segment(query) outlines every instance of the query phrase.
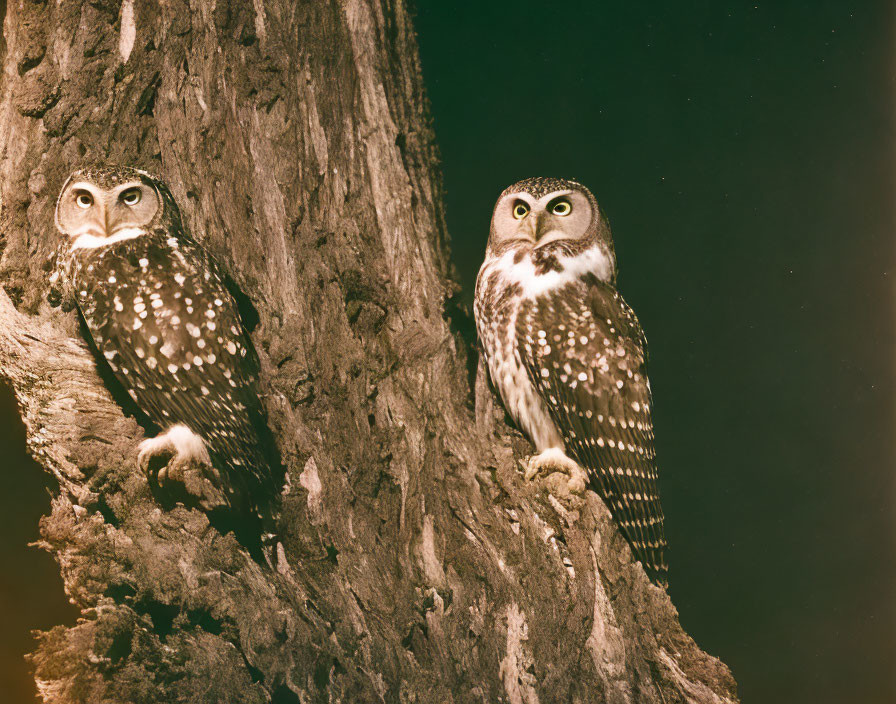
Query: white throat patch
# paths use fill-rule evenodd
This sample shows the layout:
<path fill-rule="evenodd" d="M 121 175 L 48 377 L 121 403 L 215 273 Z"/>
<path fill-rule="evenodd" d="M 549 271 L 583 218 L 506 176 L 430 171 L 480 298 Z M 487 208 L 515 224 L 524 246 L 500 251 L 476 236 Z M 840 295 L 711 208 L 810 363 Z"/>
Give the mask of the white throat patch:
<path fill-rule="evenodd" d="M 613 264 L 611 257 L 600 246 L 596 245 L 574 256 L 558 255 L 557 259 L 563 271 L 550 271 L 543 274 L 536 274 L 531 255 L 527 254 L 519 263 L 513 263 L 517 252 L 509 251 L 493 263 L 494 271 L 500 272 L 506 280 L 521 285 L 525 297 L 534 298 L 547 292 L 564 286 L 577 280 L 586 274 L 592 274 L 602 281 L 608 283 L 612 280 Z"/>
<path fill-rule="evenodd" d="M 74 251 L 80 249 L 96 249 L 104 247 L 126 240 L 133 239 L 148 234 L 146 229 L 134 227 L 120 228 L 111 237 L 99 237 L 93 234 L 85 233 L 77 236 L 70 247 L 70 251 Z"/>

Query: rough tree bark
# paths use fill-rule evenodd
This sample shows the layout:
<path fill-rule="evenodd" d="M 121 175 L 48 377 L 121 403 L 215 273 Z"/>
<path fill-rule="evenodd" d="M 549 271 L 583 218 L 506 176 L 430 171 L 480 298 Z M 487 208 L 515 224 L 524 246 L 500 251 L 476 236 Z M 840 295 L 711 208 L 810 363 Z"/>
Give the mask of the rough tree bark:
<path fill-rule="evenodd" d="M 60 489 L 41 525 L 44 543 L 59 562 L 68 595 L 83 612 L 78 624 L 43 633 L 33 660 L 40 694 L 46 702 L 281 702 L 344 701 L 431 702 L 733 702 L 736 686 L 726 666 L 706 654 L 683 632 L 667 594 L 649 584 L 596 495 L 565 497 L 550 482 L 524 483 L 517 465 L 528 444 L 507 425 L 481 374 L 473 385 L 468 371 L 469 341 L 451 330 L 456 311 L 434 143 L 408 9 L 401 0 L 216 2 L 212 0 L 12 1 L 5 6 L 0 159 L 0 374 L 14 386 L 34 456 L 58 479 Z M 46 306 L 47 259 L 56 243 L 52 218 L 56 194 L 70 170 L 98 160 L 143 166 L 167 180 L 193 235 L 210 249 L 255 305 L 260 320 L 252 334 L 263 364 L 264 405 L 289 473 L 283 497 L 281 542 L 271 569 L 252 561 L 231 535 L 219 535 L 199 510 L 160 507 L 134 463 L 142 429 L 109 397 L 73 316 Z"/>

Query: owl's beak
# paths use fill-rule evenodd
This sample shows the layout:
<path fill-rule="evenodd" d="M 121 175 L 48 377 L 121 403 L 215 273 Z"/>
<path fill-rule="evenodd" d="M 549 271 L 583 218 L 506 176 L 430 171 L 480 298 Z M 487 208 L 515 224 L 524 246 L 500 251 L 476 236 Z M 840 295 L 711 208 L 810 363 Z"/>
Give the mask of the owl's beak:
<path fill-rule="evenodd" d="M 103 203 L 99 202 L 96 206 L 100 209 L 100 213 L 93 210 L 90 214 L 90 218 L 83 228 L 79 228 L 77 235 L 88 235 L 99 238 L 105 238 L 111 235 L 106 210 Z"/>
<path fill-rule="evenodd" d="M 540 212 L 536 214 L 533 213 L 534 221 L 533 232 L 536 245 L 540 243 L 540 241 L 546 232 L 547 230 L 545 223 L 545 212 Z"/>
<path fill-rule="evenodd" d="M 113 236 L 122 226 L 121 217 L 116 208 L 112 207 L 104 207 L 104 215 L 106 232 L 109 237 Z"/>

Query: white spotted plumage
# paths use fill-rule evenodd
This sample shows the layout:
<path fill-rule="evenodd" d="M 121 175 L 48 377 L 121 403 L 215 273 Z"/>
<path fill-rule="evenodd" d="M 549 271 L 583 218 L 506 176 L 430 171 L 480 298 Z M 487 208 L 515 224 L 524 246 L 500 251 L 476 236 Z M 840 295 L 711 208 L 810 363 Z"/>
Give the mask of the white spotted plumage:
<path fill-rule="evenodd" d="M 584 470 L 591 487 L 604 499 L 635 554 L 655 582 L 665 584 L 666 565 L 662 510 L 659 503 L 649 383 L 646 374 L 646 342 L 636 317 L 615 289 L 615 258 L 609 229 L 592 194 L 577 182 L 554 179 L 529 179 L 508 188 L 496 203 L 485 261 L 478 275 L 474 308 L 478 332 L 491 378 L 512 418 L 531 439 L 538 453 L 529 461 L 529 477 L 548 467 L 570 474 L 570 487 L 581 486 L 576 470 Z"/>

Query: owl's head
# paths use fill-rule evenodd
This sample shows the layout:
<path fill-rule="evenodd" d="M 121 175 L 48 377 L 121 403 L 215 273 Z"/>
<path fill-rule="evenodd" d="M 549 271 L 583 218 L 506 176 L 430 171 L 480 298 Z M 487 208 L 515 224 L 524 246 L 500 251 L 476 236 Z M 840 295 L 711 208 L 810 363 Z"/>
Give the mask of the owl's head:
<path fill-rule="evenodd" d="M 114 166 L 102 166 L 75 171 L 65 183 L 58 198 L 55 215 L 56 230 L 69 239 L 71 249 L 90 249 L 103 247 L 116 242 L 141 236 L 151 231 L 162 212 L 175 207 L 166 189 L 159 180 L 144 171 L 128 167 Z"/>
<path fill-rule="evenodd" d="M 597 248 L 606 259 L 611 271 L 615 274 L 615 257 L 609 225 L 603 217 L 593 194 L 583 185 L 573 180 L 536 177 L 520 181 L 507 188 L 500 196 L 494 208 L 486 257 L 499 257 L 509 251 L 530 255 L 535 262 L 562 257 L 568 259 Z"/>

